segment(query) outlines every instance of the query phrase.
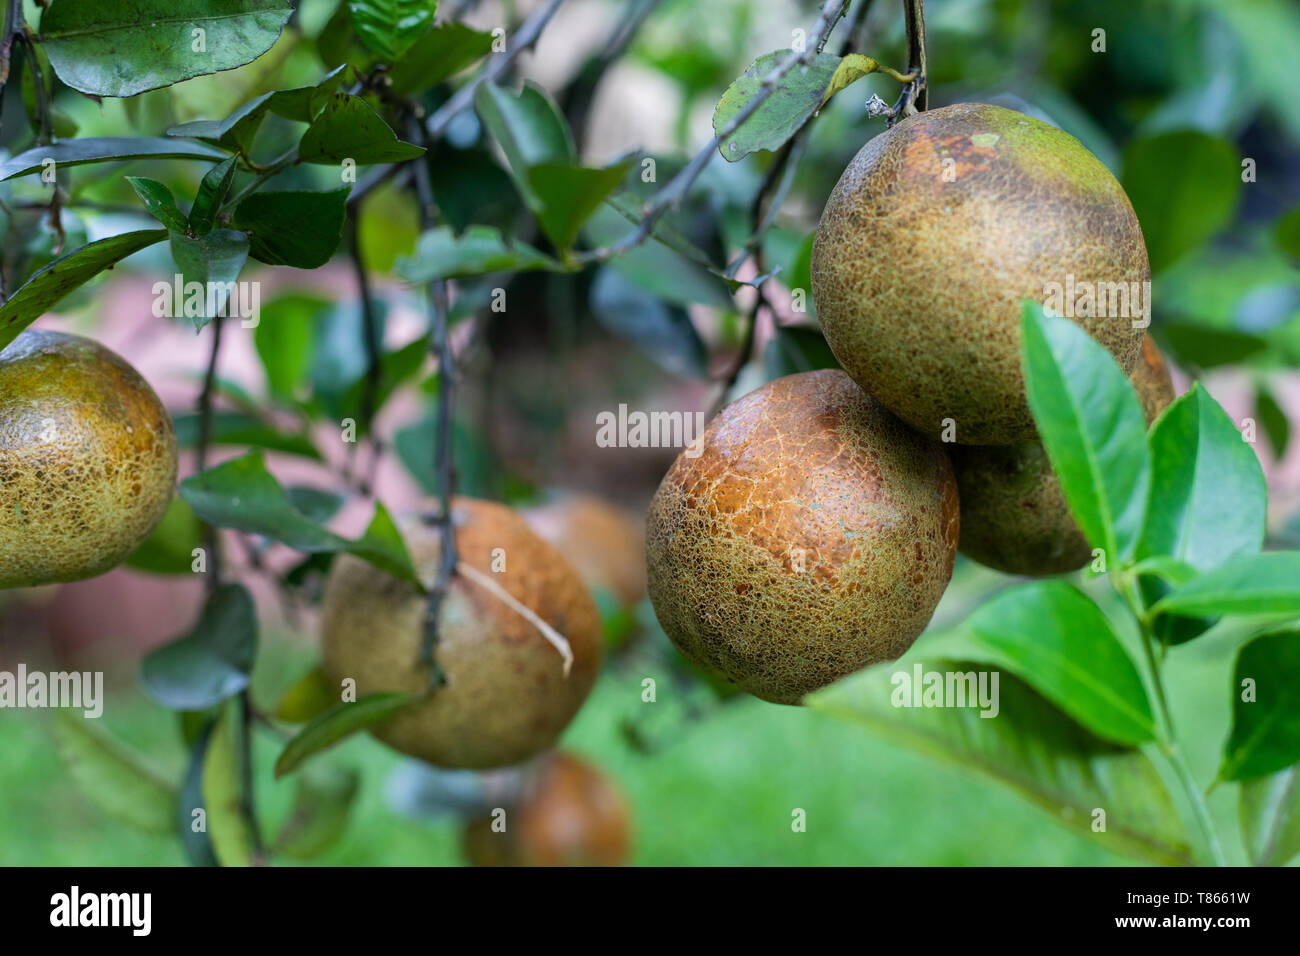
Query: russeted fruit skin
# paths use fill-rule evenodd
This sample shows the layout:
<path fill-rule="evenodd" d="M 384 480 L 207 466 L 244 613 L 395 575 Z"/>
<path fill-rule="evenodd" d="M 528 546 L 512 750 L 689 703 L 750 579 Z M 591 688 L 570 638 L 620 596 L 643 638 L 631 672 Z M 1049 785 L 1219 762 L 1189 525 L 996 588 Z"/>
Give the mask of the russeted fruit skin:
<path fill-rule="evenodd" d="M 644 526 L 640 520 L 609 503 L 590 495 L 579 495 L 561 501 L 526 510 L 523 515 L 535 532 L 560 550 L 587 584 L 610 593 L 624 606 L 636 605 L 646 594 L 645 572 Z"/>
<path fill-rule="evenodd" d="M 1018 349 L 1023 298 L 1044 302 L 1050 282 L 1141 283 L 1151 277 L 1138 219 L 1121 187 L 1108 170 L 1073 137 L 1036 119 L 996 106 L 965 103 L 913 115 L 867 143 L 844 172 L 826 204 L 814 242 L 810 279 L 819 321 L 836 358 L 855 381 L 912 426 L 932 437 L 942 438 L 945 418 L 956 422 L 956 442 L 984 445 L 1017 443 L 1037 437 L 1025 396 Z M 1114 355 L 1126 372 L 1134 367 L 1142 337 L 1129 315 L 1075 320 Z"/>
<path fill-rule="evenodd" d="M 901 655 L 924 629 L 951 576 L 959 529 L 956 488 L 948 458 L 940 445 L 913 432 L 839 370 L 822 370 L 779 378 L 726 406 L 708 426 L 699 458 L 682 453 L 665 476 L 649 508 L 647 532 L 648 590 L 661 625 L 677 647 L 697 664 L 766 701 L 794 704 L 804 695 L 864 666 Z"/>
<path fill-rule="evenodd" d="M 512 765 L 550 748 L 578 711 L 598 677 L 603 651 L 598 611 L 582 582 L 560 553 L 536 536 L 514 511 L 492 502 L 460 497 L 452 505 L 459 560 L 484 573 L 567 638 L 575 658 L 566 679 L 561 655 L 534 626 L 481 585 L 457 574 L 441 607 L 436 657 L 448 681 L 427 700 L 412 705 L 375 729 L 374 734 L 394 749 L 438 766 L 479 769 Z M 335 560 L 327 584 L 322 607 L 323 669 L 332 682 L 355 678 L 358 695 L 379 692 L 419 692 L 429 685 L 429 669 L 418 664 L 426 599 L 413 587 L 356 558 L 344 555 Z M 430 587 L 436 579 L 440 553 L 438 529 L 421 518 L 407 518 L 399 524 L 421 580 Z M 494 552 L 505 560 L 505 571 L 493 571 Z"/>
<path fill-rule="evenodd" d="M 951 446 L 950 453 L 958 485 L 962 515 L 959 550 L 979 563 L 1007 573 L 1032 576 L 1066 573 L 1085 566 L 1092 559 L 1092 549 L 1070 513 L 1064 493 L 1042 445 L 1035 441 L 1012 446 Z M 1130 375 L 1149 426 L 1173 400 L 1176 394 L 1165 361 L 1149 335 L 1144 340 L 1142 356 Z"/>
<path fill-rule="evenodd" d="M 631 827 L 628 807 L 616 787 L 601 771 L 572 756 L 560 753 L 547 757 L 514 803 L 506 808 L 505 831 L 493 832 L 491 816 L 471 822 L 464 831 L 461 844 L 470 865 L 488 867 L 543 867 L 624 866 L 631 861 Z"/>
<path fill-rule="evenodd" d="M 172 421 L 151 386 L 121 357 L 90 339 L 70 334 L 28 329 L 0 353 L 0 589 L 91 578 L 116 566 L 146 539 L 164 515 L 173 493 L 177 474 L 177 444 Z"/>

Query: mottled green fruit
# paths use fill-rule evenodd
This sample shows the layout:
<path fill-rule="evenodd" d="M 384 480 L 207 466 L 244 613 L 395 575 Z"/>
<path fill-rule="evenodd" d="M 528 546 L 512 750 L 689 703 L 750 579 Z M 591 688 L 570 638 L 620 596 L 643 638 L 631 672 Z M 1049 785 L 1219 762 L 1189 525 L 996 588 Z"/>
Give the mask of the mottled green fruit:
<path fill-rule="evenodd" d="M 1019 354 L 1022 299 L 1045 301 L 1052 283 L 1136 283 L 1139 291 L 1151 275 L 1139 223 L 1118 181 L 1076 139 L 1054 127 L 1014 111 L 982 104 L 960 104 L 913 115 L 867 143 L 844 172 L 825 206 L 812 252 L 811 281 L 819 322 L 836 357 L 853 379 L 901 418 L 925 434 L 942 439 L 947 421 L 955 422 L 957 442 L 982 445 L 1013 444 L 1037 437 L 1026 399 Z M 1075 320 L 1114 355 L 1126 372 L 1134 367 L 1142 337 L 1129 314 Z"/>
<path fill-rule="evenodd" d="M 950 579 L 958 536 L 957 493 L 949 462 L 941 445 L 913 432 L 839 370 L 822 370 L 778 378 L 725 407 L 706 429 L 698 457 L 683 451 L 664 478 L 649 508 L 647 527 L 648 590 L 661 626 L 679 649 L 694 662 L 745 691 L 772 702 L 795 704 L 805 695 L 863 667 L 901 655 L 924 629 Z"/>
<path fill-rule="evenodd" d="M 598 675 L 603 652 L 599 614 L 583 583 L 562 554 L 535 535 L 520 516 L 502 505 L 474 499 L 456 499 L 452 510 L 459 561 L 481 572 L 568 639 L 575 659 L 566 677 L 561 655 L 534 625 L 484 587 L 462 575 L 455 576 L 441 607 L 436 655 L 448 681 L 428 699 L 405 708 L 373 732 L 392 748 L 439 766 L 480 769 L 515 764 L 552 747 L 585 700 Z M 352 556 L 337 557 L 327 583 L 322 610 L 323 670 L 336 687 L 351 677 L 359 695 L 380 692 L 420 692 L 429 685 L 429 668 L 418 664 L 427 599 L 412 586 Z M 422 582 L 430 588 L 437 577 L 441 552 L 437 528 L 414 516 L 399 525 Z"/>
<path fill-rule="evenodd" d="M 164 515 L 173 494 L 177 471 L 177 445 L 172 421 L 148 383 L 124 359 L 90 339 L 73 335 L 28 329 L 0 353 L 0 589 L 93 578 L 119 564 L 144 541 Z"/>
<path fill-rule="evenodd" d="M 1040 442 L 1030 442 L 1011 446 L 951 446 L 950 451 L 961 502 L 960 552 L 983 564 L 1008 573 L 1035 576 L 1065 573 L 1085 566 L 1092 558 L 1092 549 L 1071 514 L 1058 479 Z M 1142 403 L 1148 426 L 1176 396 L 1166 364 L 1150 336 L 1146 337 L 1141 358 L 1130 377 Z"/>

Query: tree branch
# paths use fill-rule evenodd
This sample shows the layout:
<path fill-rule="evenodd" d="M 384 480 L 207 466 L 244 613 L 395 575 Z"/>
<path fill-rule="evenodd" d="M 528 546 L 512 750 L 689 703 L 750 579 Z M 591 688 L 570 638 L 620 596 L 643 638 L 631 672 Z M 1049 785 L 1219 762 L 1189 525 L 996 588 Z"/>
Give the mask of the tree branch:
<path fill-rule="evenodd" d="M 213 407 L 217 367 L 221 341 L 222 319 L 218 315 L 210 323 L 213 330 L 211 348 L 202 388 L 198 400 L 198 435 L 196 451 L 196 473 L 201 473 L 207 468 L 212 429 Z M 205 579 L 206 590 L 211 595 L 220 585 L 219 541 L 216 528 L 210 522 L 203 522 L 204 547 L 208 564 Z"/>
<path fill-rule="evenodd" d="M 361 480 L 359 488 L 362 495 L 368 496 L 372 494 L 377 465 L 382 454 L 382 442 L 375 432 L 374 420 L 381 381 L 381 346 L 378 315 L 375 309 L 369 275 L 363 260 L 359 234 L 360 208 L 353 208 L 349 215 L 350 252 L 358 287 L 367 361 L 367 367 L 361 393 L 359 414 L 371 446 L 371 468 L 369 474 Z M 358 443 L 352 446 L 353 460 L 359 447 Z"/>
<path fill-rule="evenodd" d="M 907 85 L 892 109 L 889 121 L 890 126 L 909 115 L 928 109 L 928 97 L 924 12 L 924 0 L 903 0 L 908 44 L 908 71 L 917 77 Z"/>

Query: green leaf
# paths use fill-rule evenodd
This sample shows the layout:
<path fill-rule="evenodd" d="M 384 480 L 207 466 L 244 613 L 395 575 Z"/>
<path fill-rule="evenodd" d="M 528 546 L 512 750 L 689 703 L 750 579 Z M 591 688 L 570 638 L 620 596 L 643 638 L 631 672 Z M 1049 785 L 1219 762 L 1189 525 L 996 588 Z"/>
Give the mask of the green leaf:
<path fill-rule="evenodd" d="M 54 712 L 54 732 L 60 753 L 72 776 L 84 791 L 105 813 L 122 823 L 150 833 L 169 834 L 173 830 L 177 801 L 177 788 L 137 755 L 101 729 L 98 722 L 86 719 L 78 712 L 60 709 Z"/>
<path fill-rule="evenodd" d="M 191 237 L 174 230 L 169 233 L 172 256 L 184 284 L 199 283 L 205 288 L 203 307 L 193 318 L 196 329 L 201 329 L 214 318 L 225 314 L 230 297 L 235 292 L 235 284 L 248 258 L 249 240 L 244 233 L 229 229 L 218 229 L 199 237 Z"/>
<path fill-rule="evenodd" d="M 298 776 L 293 806 L 273 845 L 275 851 L 295 859 L 313 859 L 335 844 L 345 831 L 352 806 L 360 789 L 360 776 L 355 770 L 326 767 L 311 767 Z"/>
<path fill-rule="evenodd" d="M 281 698 L 275 712 L 277 719 L 290 723 L 304 723 L 317 717 L 331 708 L 338 700 L 338 694 L 319 666 L 311 670 L 289 688 Z"/>
<path fill-rule="evenodd" d="M 576 239 L 582 226 L 604 201 L 625 179 L 634 161 L 632 156 L 596 170 L 568 163 L 542 163 L 527 169 L 527 177 L 531 191 L 537 200 L 536 216 L 543 230 L 557 249 L 568 250 Z"/>
<path fill-rule="evenodd" d="M 147 655 L 141 664 L 141 680 L 146 693 L 159 704 L 172 710 L 197 711 L 212 707 L 247 688 L 258 645 L 258 626 L 255 605 L 243 585 L 229 584 L 219 588 L 209 596 L 199 619 L 189 633 Z"/>
<path fill-rule="evenodd" d="M 1257 866 L 1281 866 L 1300 853 L 1300 764 L 1271 775 L 1243 781 L 1240 788 L 1239 814 L 1244 843 L 1251 861 Z"/>
<path fill-rule="evenodd" d="M 483 84 L 477 92 L 475 102 L 477 113 L 493 137 L 500 145 L 507 159 L 512 177 L 531 209 L 539 209 L 540 201 L 529 182 L 528 171 L 533 166 L 550 163 L 571 164 L 576 161 L 576 151 L 570 131 L 559 108 L 546 92 L 530 81 L 516 94 L 492 84 Z"/>
<path fill-rule="evenodd" d="M 313 103 L 326 94 L 332 93 L 342 80 L 345 67 L 341 66 L 333 70 L 315 85 L 264 94 L 242 105 L 221 121 L 199 120 L 186 123 L 167 129 L 167 136 L 194 138 L 216 143 L 235 151 L 248 152 L 265 116 L 268 112 L 296 122 L 310 123 L 314 116 Z"/>
<path fill-rule="evenodd" d="M 327 263 L 340 244 L 350 185 L 326 192 L 292 191 L 257 192 L 242 201 L 235 209 L 231 223 L 234 228 L 249 233 L 250 255 L 259 261 L 272 265 L 286 265 L 303 269 L 315 269 Z"/>
<path fill-rule="evenodd" d="M 44 314 L 68 294 L 126 257 L 167 237 L 166 230 L 152 229 L 122 234 L 82 246 L 60 257 L 33 275 L 10 296 L 0 309 L 0 349 L 4 348 L 38 317 Z"/>
<path fill-rule="evenodd" d="M 185 233 L 188 228 L 188 219 L 177 207 L 173 194 L 165 185 L 155 180 L 141 177 L 126 177 L 127 181 L 132 187 L 151 215 L 169 229 Z"/>
<path fill-rule="evenodd" d="M 359 165 L 401 162 L 418 157 L 425 152 L 423 148 L 400 140 L 384 120 L 359 97 L 340 92 L 331 95 L 304 134 L 299 144 L 300 161 L 321 164 L 335 164 L 349 159 Z"/>
<path fill-rule="evenodd" d="M 1265 432 L 1275 457 L 1279 460 L 1284 457 L 1289 443 L 1290 431 L 1289 419 L 1271 391 L 1263 385 L 1257 385 L 1255 393 L 1256 415 Z"/>
<path fill-rule="evenodd" d="M 1149 435 L 1154 471 L 1150 504 L 1139 555 L 1167 555 L 1201 570 L 1210 570 L 1240 555 L 1257 553 L 1264 542 L 1267 505 L 1267 489 L 1263 472 L 1253 450 L 1217 402 L 1197 383 L 1163 412 Z"/>
<path fill-rule="evenodd" d="M 878 68 L 876 60 L 857 54 L 841 57 L 826 53 L 819 53 L 785 75 L 771 94 L 718 148 L 726 160 L 734 162 L 757 150 L 777 150 L 835 93 Z M 722 133 L 746 107 L 759 91 L 764 78 L 793 53 L 790 49 L 782 49 L 760 56 L 726 90 L 715 108 L 712 125 L 716 135 Z"/>
<path fill-rule="evenodd" d="M 275 765 L 275 777 L 280 778 L 292 772 L 308 758 L 336 744 L 359 731 L 372 727 L 389 719 L 399 710 L 422 699 L 423 695 L 400 693 L 378 693 L 361 696 L 355 702 L 340 702 L 309 723 L 286 745 Z"/>
<path fill-rule="evenodd" d="M 35 147 L 0 163 L 0 181 L 44 171 L 48 162 L 54 162 L 56 172 L 60 168 L 103 162 L 113 162 L 140 159 L 189 159 L 211 161 L 221 161 L 227 158 L 225 153 L 205 145 L 162 138 L 136 137 L 88 137 Z"/>
<path fill-rule="evenodd" d="M 710 267 L 681 251 L 678 243 L 667 241 L 644 242 L 618 256 L 607 264 L 637 285 L 670 303 L 684 306 L 703 304 L 725 309 L 735 308 L 728 286 Z M 625 214 L 610 202 L 608 207 L 597 211 L 586 223 L 585 232 L 594 245 L 611 245 L 628 233 Z"/>
<path fill-rule="evenodd" d="M 1207 369 L 1239 363 L 1269 349 L 1268 341 L 1260 336 L 1233 329 L 1217 328 L 1193 322 L 1169 321 L 1156 326 L 1156 336 L 1164 348 L 1183 366 Z"/>
<path fill-rule="evenodd" d="M 232 69 L 254 60 L 271 48 L 293 11 L 287 0 L 226 0 L 220 4 L 205 0 L 120 0 L 111 4 L 98 0 L 62 0 L 46 9 L 41 21 L 41 40 L 55 70 L 66 85 L 90 95 L 125 97 L 171 85 L 192 77 Z M 201 37 L 203 50 L 194 48 Z M 194 30 L 204 31 L 196 38 Z"/>
<path fill-rule="evenodd" d="M 1218 776 L 1222 780 L 1243 780 L 1274 773 L 1300 762 L 1300 630 L 1291 629 L 1260 636 L 1243 646 L 1238 654 L 1234 678 L 1233 723 Z"/>
<path fill-rule="evenodd" d="M 1104 549 L 1111 565 L 1132 556 L 1141 537 L 1152 475 L 1144 417 L 1134 389 L 1111 355 L 1081 328 L 1067 319 L 1045 315 L 1040 305 L 1026 301 L 1022 323 L 1022 359 L 1028 399 L 1044 445 L 1075 518 L 1090 543 Z"/>
<path fill-rule="evenodd" d="M 1274 551 L 1256 555 L 1245 555 L 1192 580 L 1158 602 L 1152 609 L 1153 614 L 1163 613 L 1189 617 L 1224 614 L 1300 614 L 1300 551 Z"/>
<path fill-rule="evenodd" d="M 461 278 L 498 272 L 549 270 L 557 271 L 563 268 L 560 263 L 524 243 L 504 238 L 499 230 L 483 226 L 471 226 L 458 238 L 450 227 L 442 226 L 421 234 L 414 256 L 398 260 L 397 273 L 409 283 L 420 284 L 439 279 Z"/>
<path fill-rule="evenodd" d="M 1300 206 L 1291 210 L 1279 218 L 1276 223 L 1274 233 L 1276 240 L 1293 265 L 1300 268 Z"/>
<path fill-rule="evenodd" d="M 219 411 L 212 414 L 209 441 L 210 445 L 251 446 L 321 461 L 322 456 L 307 433 L 296 434 L 283 432 L 262 419 L 241 412 Z M 200 423 L 198 414 L 189 413 L 173 417 L 178 444 L 181 448 L 192 449 L 198 446 Z"/>
<path fill-rule="evenodd" d="M 1169 865 L 1183 865 L 1193 861 L 1179 816 L 1156 768 L 1142 751 L 1119 747 L 1094 736 L 1012 674 L 999 673 L 998 716 L 985 719 L 975 707 L 895 707 L 891 701 L 901 688 L 895 687 L 893 675 L 919 662 L 904 658 L 904 662 L 871 667 L 805 698 L 805 705 L 860 724 L 878 735 L 931 756 L 986 775 L 1006 785 L 1064 825 L 1118 852 Z M 951 660 L 920 660 L 924 670 L 968 674 L 980 666 Z M 1104 832 L 1091 831 L 1094 809 L 1105 808 L 1108 826 Z"/>
<path fill-rule="evenodd" d="M 181 785 L 177 809 L 176 824 L 183 850 L 193 866 L 217 866 L 218 864 L 208 832 L 204 807 L 203 787 L 204 767 L 216 721 L 205 712 L 204 714 L 180 714 L 184 739 L 191 745 L 185 773 Z"/>
<path fill-rule="evenodd" d="M 604 266 L 597 273 L 590 290 L 590 307 L 597 320 L 611 332 L 643 350 L 663 368 L 672 374 L 700 378 L 706 377 L 707 368 L 707 349 L 685 309 L 667 304 L 651 293 L 635 284 L 612 266 Z"/>
<path fill-rule="evenodd" d="M 286 295 L 274 299 L 262 307 L 260 321 L 254 332 L 254 343 L 266 374 L 268 387 L 272 395 L 280 399 L 293 399 L 297 391 L 305 384 L 311 360 L 314 327 L 319 316 L 332 306 L 328 300 L 301 295 Z"/>
<path fill-rule="evenodd" d="M 1122 182 L 1141 223 L 1152 270 L 1155 274 L 1217 233 L 1233 219 L 1242 185 L 1240 158 L 1230 143 L 1190 129 L 1132 141 L 1124 148 Z"/>
<path fill-rule="evenodd" d="M 250 825 L 244 814 L 244 792 L 251 782 L 245 779 L 242 757 L 243 737 L 250 729 L 244 720 L 238 703 L 233 701 L 225 706 L 211 733 L 203 763 L 201 790 L 211 848 L 219 864 L 227 867 L 252 865 L 254 840 Z"/>
<path fill-rule="evenodd" d="M 284 487 L 267 471 L 260 451 L 229 461 L 186 479 L 180 484 L 180 494 L 201 518 L 216 525 L 270 538 L 306 553 L 345 551 L 354 554 L 401 579 L 420 586 L 406 549 L 381 503 L 377 504 L 375 516 L 365 534 L 354 542 L 324 529 L 295 509 Z"/>
<path fill-rule="evenodd" d="M 193 549 L 202 546 L 202 527 L 189 505 L 179 498 L 173 498 L 162 520 L 150 535 L 125 561 L 128 566 L 150 573 L 159 574 L 191 574 L 193 565 Z"/>
<path fill-rule="evenodd" d="M 819 330 L 794 326 L 779 326 L 765 348 L 763 360 L 765 378 L 769 381 L 786 375 L 822 369 L 834 369 L 841 368 Z"/>
<path fill-rule="evenodd" d="M 391 61 L 406 51 L 432 24 L 438 0 L 347 0 L 353 28 L 358 38 L 384 61 Z"/>
<path fill-rule="evenodd" d="M 392 92 L 398 96 L 407 96 L 430 89 L 472 64 L 490 52 L 492 43 L 492 34 L 473 30 L 458 23 L 444 23 L 437 26 L 420 38 L 391 64 L 388 74 Z"/>
<path fill-rule="evenodd" d="M 218 212 L 227 195 L 232 184 L 236 170 L 236 157 L 232 156 L 223 162 L 213 166 L 203 178 L 189 217 L 190 231 L 197 236 L 205 236 L 214 228 Z"/>
<path fill-rule="evenodd" d="M 1155 739 L 1155 722 L 1142 679 L 1098 605 L 1072 585 L 1060 580 L 1037 582 L 1002 593 L 981 607 L 968 621 L 976 653 L 989 652 L 989 662 L 1006 667 L 1098 736 L 1123 744 L 1139 744 Z"/>

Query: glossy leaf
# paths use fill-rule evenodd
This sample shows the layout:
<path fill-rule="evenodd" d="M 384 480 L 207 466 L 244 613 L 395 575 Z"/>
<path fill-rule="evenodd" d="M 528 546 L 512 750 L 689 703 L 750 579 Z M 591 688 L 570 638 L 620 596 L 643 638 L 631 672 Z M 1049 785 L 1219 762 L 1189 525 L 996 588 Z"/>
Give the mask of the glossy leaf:
<path fill-rule="evenodd" d="M 604 201 L 625 179 L 634 161 L 630 156 L 603 168 L 589 168 L 567 163 L 541 163 L 526 170 L 531 193 L 536 197 L 537 205 L 534 211 L 543 230 L 557 249 L 568 250 L 576 239 L 582 226 Z"/>
<path fill-rule="evenodd" d="M 1244 842 L 1250 861 L 1259 866 L 1281 866 L 1300 854 L 1300 764 L 1274 774 L 1241 782 L 1239 812 Z"/>
<path fill-rule="evenodd" d="M 86 719 L 80 712 L 55 709 L 53 727 L 59 751 L 71 775 L 88 797 L 112 818 L 133 828 L 152 833 L 167 834 L 172 832 L 177 802 L 177 789 L 142 758 L 102 730 L 98 721 Z"/>
<path fill-rule="evenodd" d="M 1203 574 L 1175 590 L 1152 608 L 1153 613 L 1165 613 L 1188 617 L 1225 614 L 1300 614 L 1300 551 L 1276 551 L 1239 557 L 1221 567 Z"/>
<path fill-rule="evenodd" d="M 1242 184 L 1239 156 L 1232 144 L 1197 131 L 1187 130 L 1131 141 L 1124 150 L 1122 182 L 1141 223 L 1153 273 L 1158 272 L 1223 229 L 1233 218 Z"/>
<path fill-rule="evenodd" d="M 1233 726 L 1225 747 L 1219 778 L 1223 780 L 1243 780 L 1275 773 L 1300 762 L 1300 630 L 1291 629 L 1259 636 L 1241 648 L 1236 663 L 1233 687 Z"/>
<path fill-rule="evenodd" d="M 1063 581 L 1044 581 L 1005 591 L 981 607 L 968 621 L 975 652 L 988 652 L 989 660 L 1012 671 L 1080 723 L 1103 738 L 1125 744 L 1140 744 L 1155 739 L 1155 721 L 1142 679 L 1102 611 L 1083 592 Z"/>
<path fill-rule="evenodd" d="M 505 239 L 500 231 L 489 227 L 473 226 L 457 237 L 450 227 L 438 227 L 422 234 L 413 257 L 399 260 L 396 272 L 409 283 L 419 284 L 438 279 L 461 278 L 489 273 L 562 269 L 560 263 L 524 243 Z"/>
<path fill-rule="evenodd" d="M 1269 389 L 1261 385 L 1256 387 L 1255 400 L 1256 416 L 1267 438 L 1274 455 L 1279 460 L 1284 457 L 1290 440 L 1290 423 L 1286 413 Z"/>
<path fill-rule="evenodd" d="M 195 711 L 215 706 L 248 686 L 258 644 L 258 627 L 255 606 L 247 590 L 239 584 L 228 584 L 219 588 L 209 596 L 199 620 L 188 634 L 150 653 L 142 663 L 141 678 L 144 689 L 159 704 L 172 710 Z"/>
<path fill-rule="evenodd" d="M 198 315 L 191 315 L 197 329 L 201 329 L 214 318 L 225 314 L 234 286 L 248 258 L 249 240 L 244 233 L 229 229 L 218 229 L 196 238 L 174 230 L 169 233 L 172 256 L 184 284 L 199 283 L 204 289 L 203 306 Z"/>
<path fill-rule="evenodd" d="M 1109 353 L 1071 320 L 1045 315 L 1040 305 L 1026 302 L 1022 326 L 1022 360 L 1029 403 L 1042 440 L 1075 519 L 1091 544 L 1104 549 L 1111 563 L 1133 556 L 1142 532 L 1152 477 L 1144 416 L 1132 385 Z"/>
<path fill-rule="evenodd" d="M 312 121 L 299 143 L 299 158 L 306 163 L 333 164 L 349 160 L 359 165 L 401 162 L 423 155 L 424 148 L 401 141 L 384 120 L 359 97 L 340 92 L 332 94 Z"/>
<path fill-rule="evenodd" d="M 356 733 L 388 720 L 401 709 L 422 699 L 422 695 L 399 693 L 379 693 L 362 696 L 353 702 L 340 702 L 309 723 L 286 745 L 275 765 L 275 776 L 279 778 L 291 773 L 307 759 Z"/>
<path fill-rule="evenodd" d="M 169 229 L 184 232 L 188 229 L 188 218 L 177 207 L 173 194 L 165 185 L 155 180 L 142 177 L 125 177 L 151 215 Z"/>
<path fill-rule="evenodd" d="M 315 85 L 267 93 L 243 104 L 221 121 L 197 120 L 167 129 L 167 136 L 195 138 L 217 143 L 232 150 L 240 150 L 247 153 L 260 126 L 268 112 L 293 121 L 309 123 L 314 115 L 313 105 L 335 90 L 342 80 L 344 67 L 337 67 Z"/>
<path fill-rule="evenodd" d="M 892 706 L 893 674 L 918 663 L 905 657 L 902 662 L 870 667 L 804 699 L 807 706 L 862 725 L 881 737 L 1000 781 L 1065 825 L 1118 852 L 1169 865 L 1187 864 L 1193 859 L 1176 808 L 1156 768 L 1142 751 L 1112 745 L 1090 733 L 1010 673 L 999 673 L 998 714 L 995 718 L 980 718 L 980 711 L 971 707 L 905 708 Z M 920 661 L 926 670 L 963 673 L 979 670 L 979 664 L 933 659 Z M 1107 810 L 1107 830 L 1100 833 L 1091 832 L 1092 812 L 1100 806 Z"/>
<path fill-rule="evenodd" d="M 11 295 L 0 308 L 0 349 L 4 348 L 37 318 L 49 310 L 68 294 L 126 257 L 167 237 L 166 230 L 152 229 L 118 235 L 82 246 L 60 257 L 33 275 Z"/>
<path fill-rule="evenodd" d="M 391 64 L 388 74 L 392 92 L 399 96 L 406 96 L 434 87 L 488 54 L 492 44 L 492 34 L 473 30 L 459 23 L 450 22 L 440 24 L 420 38 Z"/>
<path fill-rule="evenodd" d="M 287 0 L 227 0 L 219 5 L 208 0 L 120 0 L 111 4 L 97 0 L 60 0 L 45 11 L 41 21 L 41 37 L 45 51 L 61 80 L 72 88 L 91 95 L 125 97 L 171 85 L 192 77 L 232 69 L 254 60 L 272 47 L 293 11 Z M 202 30 L 203 51 L 195 51 L 195 29 Z"/>
<path fill-rule="evenodd" d="M 207 235 L 215 226 L 217 214 L 231 187 L 236 170 L 236 157 L 230 158 L 212 167 L 204 177 L 189 216 L 190 231 L 197 236 Z"/>
<path fill-rule="evenodd" d="M 475 105 L 479 116 L 506 156 L 512 177 L 531 208 L 538 208 L 540 201 L 528 179 L 528 170 L 533 166 L 550 163 L 571 164 L 576 161 L 576 151 L 570 131 L 560 109 L 545 91 L 533 83 L 526 83 L 518 94 L 491 84 L 481 86 L 476 95 Z"/>
<path fill-rule="evenodd" d="M 437 0 L 348 0 L 347 4 L 355 34 L 371 50 L 385 61 L 390 61 L 402 54 L 432 25 Z"/>
<path fill-rule="evenodd" d="M 284 432 L 259 418 L 241 412 L 219 411 L 212 414 L 208 439 L 210 445 L 252 446 L 317 460 L 323 459 L 309 435 Z M 191 413 L 173 417 L 179 447 L 188 449 L 197 448 L 200 430 L 198 414 Z"/>
<path fill-rule="evenodd" d="M 315 269 L 327 263 L 340 244 L 350 185 L 326 192 L 294 191 L 255 192 L 235 208 L 231 223 L 234 228 L 249 234 L 250 255 L 259 261 L 272 265 L 286 265 L 303 269 Z"/>
<path fill-rule="evenodd" d="M 136 137 L 88 137 L 35 147 L 8 159 L 0 162 L 0 181 L 44 171 L 52 161 L 56 172 L 61 168 L 104 162 L 115 162 L 142 159 L 189 159 L 222 162 L 228 155 L 207 145 L 162 138 Z"/>

